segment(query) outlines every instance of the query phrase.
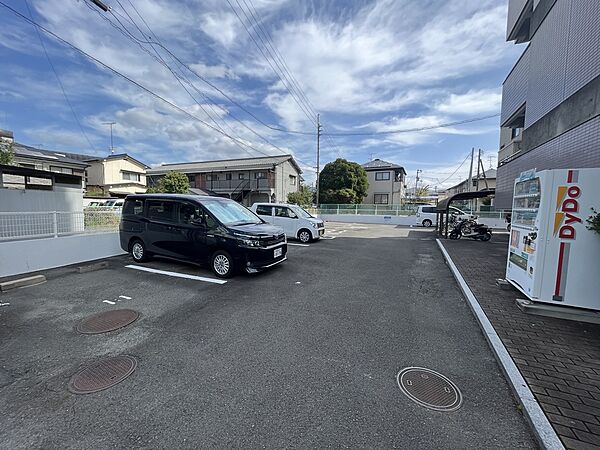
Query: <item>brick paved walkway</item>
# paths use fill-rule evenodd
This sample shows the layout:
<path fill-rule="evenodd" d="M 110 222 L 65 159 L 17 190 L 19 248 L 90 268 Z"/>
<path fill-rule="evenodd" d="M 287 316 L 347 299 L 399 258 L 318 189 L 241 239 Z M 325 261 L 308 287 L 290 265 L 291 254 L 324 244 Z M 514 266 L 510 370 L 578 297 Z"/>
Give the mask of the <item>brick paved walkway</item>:
<path fill-rule="evenodd" d="M 515 304 L 515 299 L 525 297 L 515 289 L 503 290 L 495 285 L 496 278 L 505 278 L 505 266 L 508 244 L 508 236 L 495 235 L 489 243 L 467 240 L 456 241 L 443 240 L 444 246 L 479 302 L 565 446 L 570 449 L 600 449 L 600 325 L 595 325 L 531 315 L 522 313 Z"/>

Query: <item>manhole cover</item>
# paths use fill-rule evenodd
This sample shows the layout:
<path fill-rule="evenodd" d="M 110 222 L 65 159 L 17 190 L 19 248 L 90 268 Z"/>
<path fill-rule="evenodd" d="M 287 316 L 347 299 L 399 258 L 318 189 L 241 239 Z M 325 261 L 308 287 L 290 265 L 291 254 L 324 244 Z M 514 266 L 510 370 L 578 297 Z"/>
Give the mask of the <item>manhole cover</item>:
<path fill-rule="evenodd" d="M 397 376 L 397 381 L 402 392 L 412 400 L 422 406 L 439 411 L 453 411 L 459 408 L 462 402 L 462 395 L 456 385 L 446 377 L 436 372 L 429 369 L 416 367 L 409 367 L 400 371 Z"/>
<path fill-rule="evenodd" d="M 92 316 L 80 322 L 77 327 L 77 332 L 84 334 L 97 334 L 109 332 L 127 326 L 139 318 L 139 312 L 129 309 L 120 309 L 101 313 Z"/>
<path fill-rule="evenodd" d="M 110 357 L 87 367 L 80 371 L 71 378 L 68 388 L 72 393 L 79 394 L 85 394 L 97 392 L 113 386 L 121 382 L 134 372 L 137 365 L 136 359 L 130 356 L 123 355 L 123 356 Z"/>

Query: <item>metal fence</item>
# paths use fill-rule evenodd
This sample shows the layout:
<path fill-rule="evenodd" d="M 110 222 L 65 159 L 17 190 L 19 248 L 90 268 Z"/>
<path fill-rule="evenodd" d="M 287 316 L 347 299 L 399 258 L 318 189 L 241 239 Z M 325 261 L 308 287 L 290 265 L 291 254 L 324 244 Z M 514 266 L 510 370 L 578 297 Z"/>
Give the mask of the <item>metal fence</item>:
<path fill-rule="evenodd" d="M 109 209 L 92 208 L 79 212 L 0 212 L 0 241 L 15 240 L 49 237 L 56 237 L 75 234 L 117 231 L 121 215 L 121 209 Z"/>
<path fill-rule="evenodd" d="M 418 205 L 389 205 L 367 204 L 322 204 L 318 209 L 314 209 L 310 212 L 314 211 L 316 214 L 323 215 L 374 215 L 397 216 L 408 216 L 415 215 Z M 478 211 L 472 212 L 468 209 L 459 208 L 466 213 L 471 213 L 481 218 L 500 219 L 504 219 L 506 213 L 503 211 Z"/>

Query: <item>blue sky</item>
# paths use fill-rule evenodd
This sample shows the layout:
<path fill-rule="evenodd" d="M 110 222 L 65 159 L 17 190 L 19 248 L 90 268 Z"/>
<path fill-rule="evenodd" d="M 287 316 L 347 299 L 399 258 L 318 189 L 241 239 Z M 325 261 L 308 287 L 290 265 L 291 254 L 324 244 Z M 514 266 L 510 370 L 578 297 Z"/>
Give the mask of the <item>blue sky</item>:
<path fill-rule="evenodd" d="M 0 58 L 3 62 L 0 80 L 0 127 L 14 131 L 16 141 L 51 149 L 103 155 L 108 153 L 109 127 L 102 123 L 115 121 L 115 151 L 126 152 L 149 164 L 293 153 L 300 162 L 308 182 L 314 181 L 315 137 L 280 132 L 267 128 L 156 47 L 171 70 L 185 75 L 181 82 L 193 96 L 189 95 L 148 44 L 134 41 L 127 33 L 147 42 L 150 34 L 140 15 L 161 43 L 188 66 L 271 127 L 313 132 L 314 126 L 285 86 L 300 86 L 312 109 L 319 113 L 326 133 L 375 132 L 428 126 L 499 113 L 501 100 L 501 83 L 524 48 L 505 42 L 507 2 L 495 0 L 319 0 L 191 0 L 106 0 L 113 13 L 105 13 L 83 0 L 29 0 L 34 20 L 85 51 L 206 122 L 237 138 L 237 143 L 157 99 L 42 33 L 44 42 L 85 134 L 81 131 L 61 91 L 33 27 L 0 6 Z M 403 165 L 414 181 L 414 172 L 421 168 L 426 185 L 445 187 L 460 181 L 468 171 L 467 163 L 451 178 L 447 179 L 473 147 L 484 149 L 485 166 L 495 165 L 499 138 L 498 117 L 480 122 L 422 132 L 368 136 L 329 137 L 322 140 L 321 164 L 342 157 L 364 164 L 373 156 Z M 253 42 L 236 12 L 266 54 L 258 33 L 266 29 L 295 81 L 281 80 Z M 2 0 L 28 17 L 29 13 L 24 0 Z M 270 61 L 276 69 L 284 63 Z"/>

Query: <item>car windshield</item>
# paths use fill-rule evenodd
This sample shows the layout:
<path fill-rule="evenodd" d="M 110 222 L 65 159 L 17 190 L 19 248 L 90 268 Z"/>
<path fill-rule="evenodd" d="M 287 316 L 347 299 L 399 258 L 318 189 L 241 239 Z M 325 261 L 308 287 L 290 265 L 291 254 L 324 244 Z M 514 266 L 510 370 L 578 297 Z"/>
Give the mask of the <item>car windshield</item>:
<path fill-rule="evenodd" d="M 214 200 L 203 200 L 202 203 L 208 210 L 212 214 L 224 225 L 233 225 L 256 224 L 262 223 L 262 220 L 252 212 L 238 203 L 232 200 Z"/>
<path fill-rule="evenodd" d="M 292 208 L 295 213 L 300 217 L 305 218 L 313 218 L 313 216 L 300 206 L 293 206 Z"/>

